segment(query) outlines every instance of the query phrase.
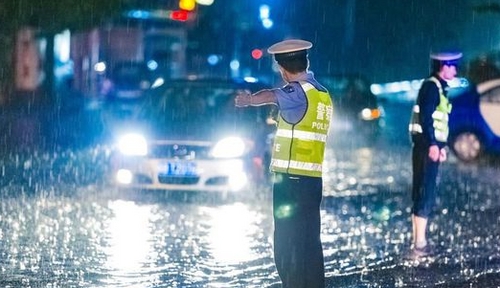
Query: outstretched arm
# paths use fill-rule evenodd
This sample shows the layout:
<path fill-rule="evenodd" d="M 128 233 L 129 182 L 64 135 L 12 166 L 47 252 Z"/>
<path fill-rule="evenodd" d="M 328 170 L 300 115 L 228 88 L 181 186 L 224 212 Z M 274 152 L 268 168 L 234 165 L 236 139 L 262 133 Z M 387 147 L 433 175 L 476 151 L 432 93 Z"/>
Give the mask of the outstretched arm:
<path fill-rule="evenodd" d="M 275 94 L 270 90 L 262 90 L 252 94 L 247 91 L 243 91 L 238 93 L 235 98 L 235 105 L 236 107 L 259 106 L 273 104 L 277 105 L 277 100 Z"/>

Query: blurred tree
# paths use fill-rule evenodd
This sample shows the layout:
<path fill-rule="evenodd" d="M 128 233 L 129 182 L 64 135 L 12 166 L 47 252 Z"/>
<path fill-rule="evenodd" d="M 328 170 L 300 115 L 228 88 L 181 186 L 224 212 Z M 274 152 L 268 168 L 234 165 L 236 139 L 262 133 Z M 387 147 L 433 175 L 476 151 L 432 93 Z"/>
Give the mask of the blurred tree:
<path fill-rule="evenodd" d="M 107 23 L 119 16 L 121 12 L 129 6 L 130 0 L 56 0 L 41 0 L 37 1 L 23 0 L 0 0 L 0 103 L 12 100 L 12 96 L 15 91 L 14 82 L 14 64 L 13 55 L 17 31 L 28 26 L 37 32 L 37 37 L 44 37 L 47 43 L 44 63 L 45 77 L 42 94 L 49 100 L 53 97 L 54 77 L 54 36 L 66 29 L 74 32 L 93 28 Z"/>

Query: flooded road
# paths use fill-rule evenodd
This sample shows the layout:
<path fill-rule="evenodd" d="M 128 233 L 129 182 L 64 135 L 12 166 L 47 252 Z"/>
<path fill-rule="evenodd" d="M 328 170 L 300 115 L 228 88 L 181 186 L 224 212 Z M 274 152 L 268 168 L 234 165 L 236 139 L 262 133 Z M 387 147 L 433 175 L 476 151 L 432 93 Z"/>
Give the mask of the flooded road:
<path fill-rule="evenodd" d="M 226 200 L 200 195 L 170 195 L 147 192 L 120 193 L 93 179 L 100 173 L 92 164 L 81 160 L 81 155 L 66 155 L 58 157 L 50 155 L 43 161 L 49 168 L 38 170 L 29 182 L 16 181 L 4 182 L 0 194 L 0 287 L 256 287 L 280 287 L 278 275 L 274 267 L 272 248 L 272 208 L 270 188 L 264 187 L 241 198 Z M 422 263 L 407 260 L 411 235 L 410 208 L 411 152 L 406 133 L 408 107 L 387 106 L 387 125 L 378 139 L 361 140 L 354 136 L 333 142 L 328 151 L 324 198 L 322 204 L 322 232 L 328 287 L 500 287 L 500 188 L 499 166 L 489 162 L 467 165 L 461 164 L 453 157 L 442 166 L 439 182 L 440 192 L 438 208 L 430 226 L 429 238 L 435 248 L 436 256 Z M 51 173 L 49 164 L 63 157 L 68 165 Z M 4 165 L 4 177 L 15 174 L 11 169 L 13 158 Z M 24 162 L 19 165 L 19 173 L 32 168 Z M 79 181 L 74 181 L 67 175 L 78 175 Z"/>

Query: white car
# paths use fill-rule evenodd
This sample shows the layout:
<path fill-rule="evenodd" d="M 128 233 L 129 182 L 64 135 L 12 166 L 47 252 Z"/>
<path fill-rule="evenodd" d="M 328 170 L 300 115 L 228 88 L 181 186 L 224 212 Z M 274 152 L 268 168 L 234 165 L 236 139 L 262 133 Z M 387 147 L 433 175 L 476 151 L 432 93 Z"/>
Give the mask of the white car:
<path fill-rule="evenodd" d="M 264 171 L 262 159 L 265 147 L 266 125 L 265 121 L 266 115 L 265 107 L 234 108 L 234 98 L 239 88 L 254 91 L 263 87 L 255 83 L 207 80 L 176 80 L 167 82 L 159 88 L 152 90 L 137 104 L 134 112 L 128 112 L 128 119 L 122 120 L 112 132 L 119 136 L 111 158 L 112 181 L 121 187 L 140 189 L 157 189 L 166 190 L 235 192 L 248 188 L 251 183 L 262 180 Z"/>

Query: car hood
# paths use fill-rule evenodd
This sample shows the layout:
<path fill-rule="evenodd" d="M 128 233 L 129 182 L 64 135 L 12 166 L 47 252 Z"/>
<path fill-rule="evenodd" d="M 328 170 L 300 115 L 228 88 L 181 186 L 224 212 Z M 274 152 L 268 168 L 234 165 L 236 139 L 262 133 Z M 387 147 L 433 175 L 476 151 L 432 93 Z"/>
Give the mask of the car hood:
<path fill-rule="evenodd" d="M 129 121 L 120 123 L 114 130 L 115 138 L 128 133 L 134 133 L 143 135 L 148 139 L 152 141 L 205 141 L 214 142 L 226 137 L 232 136 L 236 136 L 244 138 L 252 138 L 260 134 L 258 125 L 252 125 L 243 123 L 218 121 L 216 122 L 181 122 L 159 123 Z"/>

